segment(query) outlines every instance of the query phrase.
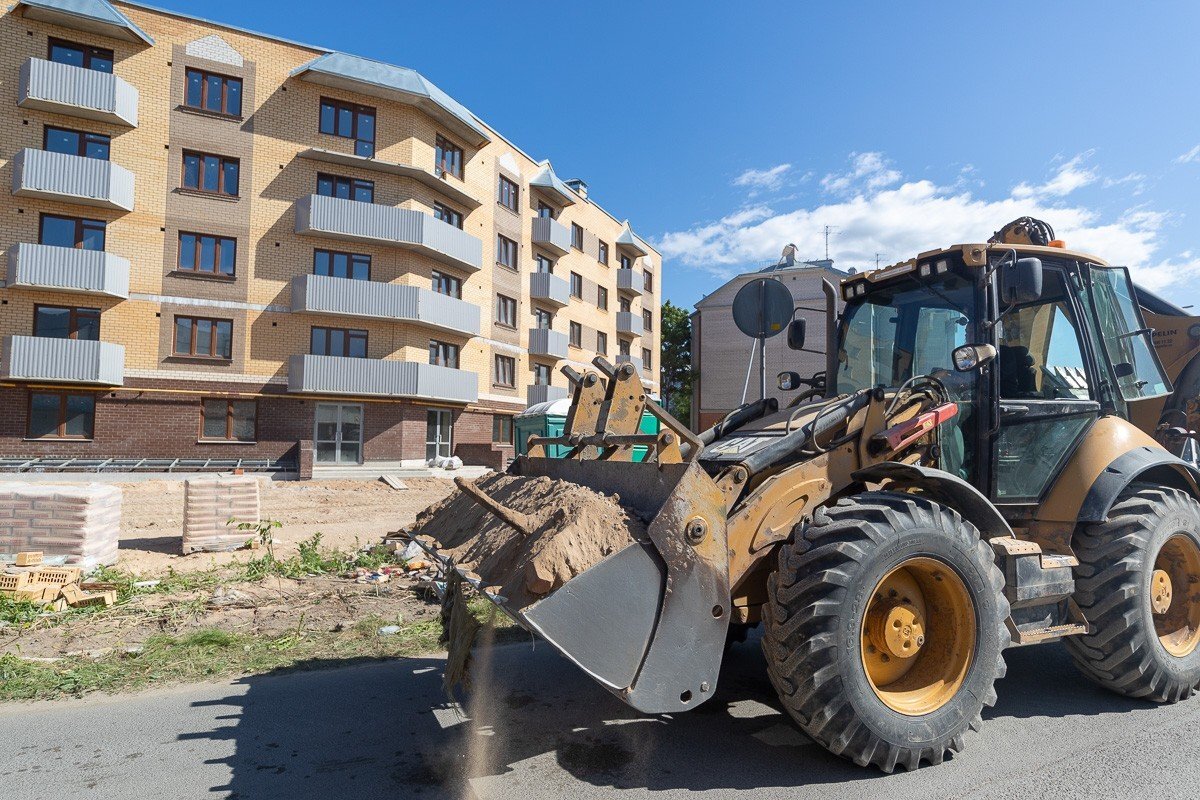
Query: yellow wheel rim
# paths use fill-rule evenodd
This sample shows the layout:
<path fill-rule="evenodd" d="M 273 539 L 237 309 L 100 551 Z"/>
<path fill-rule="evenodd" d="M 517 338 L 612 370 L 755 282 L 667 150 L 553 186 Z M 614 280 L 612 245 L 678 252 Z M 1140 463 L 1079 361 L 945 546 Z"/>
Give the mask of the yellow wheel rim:
<path fill-rule="evenodd" d="M 1190 655 L 1200 643 L 1200 548 L 1189 535 L 1177 534 L 1167 540 L 1158 553 L 1151 576 L 1149 596 L 1156 632 L 1163 647 L 1170 655 L 1181 658 Z"/>
<path fill-rule="evenodd" d="M 891 709 L 907 716 L 921 716 L 940 709 L 959 691 L 971 666 L 976 640 L 975 607 L 962 579 L 944 563 L 929 557 L 917 557 L 906 560 L 886 574 L 876 586 L 868 603 L 861 628 L 861 658 L 867 678 L 879 699 Z"/>

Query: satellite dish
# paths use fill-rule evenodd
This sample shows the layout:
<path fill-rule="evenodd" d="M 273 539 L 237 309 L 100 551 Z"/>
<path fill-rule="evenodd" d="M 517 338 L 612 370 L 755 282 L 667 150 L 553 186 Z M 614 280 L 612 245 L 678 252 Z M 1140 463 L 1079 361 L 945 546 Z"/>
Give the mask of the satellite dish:
<path fill-rule="evenodd" d="M 782 333 L 792 318 L 794 311 L 794 301 L 790 291 L 781 282 L 772 279 L 760 278 L 747 283 L 738 292 L 733 302 L 732 311 L 735 323 L 740 331 L 752 338 L 769 338 Z"/>

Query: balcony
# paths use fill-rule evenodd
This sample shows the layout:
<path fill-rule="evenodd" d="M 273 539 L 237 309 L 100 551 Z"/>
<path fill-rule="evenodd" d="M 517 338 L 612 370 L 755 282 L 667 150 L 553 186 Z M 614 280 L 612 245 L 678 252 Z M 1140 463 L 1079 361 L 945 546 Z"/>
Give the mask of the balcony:
<path fill-rule="evenodd" d="M 314 275 L 303 275 L 293 278 L 291 295 L 292 311 L 406 321 L 465 336 L 474 336 L 480 333 L 480 312 L 477 306 L 424 288 L 371 281 Z"/>
<path fill-rule="evenodd" d="M 568 305 L 570 294 L 568 282 L 549 273 L 532 273 L 530 277 L 530 295 L 531 299 L 562 307 Z"/>
<path fill-rule="evenodd" d="M 615 358 L 615 363 L 619 366 L 627 363 L 633 365 L 637 371 L 639 376 L 642 376 L 643 372 L 643 363 L 641 358 L 619 353 Z"/>
<path fill-rule="evenodd" d="M 31 57 L 20 67 L 17 105 L 21 107 L 133 127 L 138 125 L 138 92 L 134 87 L 116 75 Z"/>
<path fill-rule="evenodd" d="M 415 180 L 430 188 L 471 209 L 480 207 L 482 203 L 464 189 L 466 185 L 458 178 L 440 175 L 436 172 L 413 165 L 399 162 L 390 162 L 379 159 L 334 151 L 324 148 L 310 148 L 299 153 L 299 157 L 337 165 L 365 169 L 397 175 Z"/>
<path fill-rule="evenodd" d="M 539 245 L 559 255 L 566 255 L 571 250 L 571 232 L 568 227 L 549 217 L 538 217 L 533 220 L 532 229 L 532 240 L 534 244 Z"/>
<path fill-rule="evenodd" d="M 54 200 L 131 212 L 134 207 L 134 176 L 132 172 L 109 161 L 27 148 L 18 152 L 13 160 L 13 195 Z"/>
<path fill-rule="evenodd" d="M 418 362 L 314 355 L 292 355 L 289 362 L 288 391 L 296 393 L 325 394 L 348 396 L 370 396 L 407 397 L 461 403 L 472 403 L 478 400 L 478 379 L 476 373 Z"/>
<path fill-rule="evenodd" d="M 482 268 L 482 241 L 451 225 L 422 212 L 383 205 L 311 194 L 297 201 L 295 229 L 297 234 L 319 236 L 343 240 L 395 246 L 413 250 L 457 267 L 476 271 Z"/>
<path fill-rule="evenodd" d="M 125 348 L 121 345 L 108 342 L 13 335 L 4 340 L 3 354 L 0 360 L 0 378 L 11 380 L 120 386 L 123 382 Z"/>
<path fill-rule="evenodd" d="M 27 243 L 18 243 L 11 248 L 8 255 L 9 273 L 8 286 L 102 295 L 126 299 L 129 293 L 130 263 L 127 259 L 105 252 Z"/>
<path fill-rule="evenodd" d="M 568 388 L 545 385 L 530 385 L 527 390 L 527 404 L 531 406 L 546 402 L 555 401 L 568 398 Z"/>
<path fill-rule="evenodd" d="M 618 334 L 632 336 L 640 336 L 643 332 L 643 325 L 641 316 L 632 312 L 620 311 L 616 315 L 616 328 Z"/>
<path fill-rule="evenodd" d="M 536 328 L 529 330 L 529 343 L 528 350 L 531 355 L 551 357 L 558 359 L 566 358 L 568 351 L 568 338 L 566 334 L 548 329 Z"/>
<path fill-rule="evenodd" d="M 617 281 L 617 287 L 618 291 L 624 292 L 636 295 L 641 295 L 644 290 L 644 276 L 639 272 L 632 269 L 616 269 Z"/>

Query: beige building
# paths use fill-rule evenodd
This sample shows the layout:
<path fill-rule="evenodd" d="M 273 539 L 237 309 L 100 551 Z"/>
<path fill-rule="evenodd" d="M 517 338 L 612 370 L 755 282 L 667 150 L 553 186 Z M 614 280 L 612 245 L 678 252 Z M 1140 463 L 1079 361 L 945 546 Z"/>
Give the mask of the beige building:
<path fill-rule="evenodd" d="M 624 223 L 590 200 L 583 181 L 564 181 L 415 71 L 129 3 L 98 0 L 20 0 L 0 18 L 0 123 L 9 134 L 0 153 L 0 178 L 7 186 L 0 207 L 0 469 L 39 459 L 207 459 L 310 474 L 363 463 L 410 466 L 446 454 L 497 467 L 511 454 L 511 416 L 533 403 L 567 395 L 563 364 L 582 367 L 598 354 L 639 366 L 649 390 L 657 393 L 661 257 Z"/>
<path fill-rule="evenodd" d="M 805 378 L 824 370 L 825 328 L 823 281 L 827 279 L 836 285 L 847 274 L 833 267 L 833 260 L 801 261 L 786 257 L 780 263 L 740 274 L 697 302 L 691 316 L 693 379 L 692 414 L 693 428 L 699 431 L 710 427 L 743 402 L 759 399 L 757 340 L 748 337 L 735 326 L 732 310 L 734 298 L 743 286 L 757 278 L 773 278 L 783 283 L 791 293 L 799 316 L 806 320 L 806 349 L 817 353 L 788 350 L 785 333 L 768 339 L 765 358 L 768 396 L 777 398 L 782 405 L 796 396 L 796 392 L 782 392 L 777 389 L 776 376 L 780 371 L 795 371 Z"/>

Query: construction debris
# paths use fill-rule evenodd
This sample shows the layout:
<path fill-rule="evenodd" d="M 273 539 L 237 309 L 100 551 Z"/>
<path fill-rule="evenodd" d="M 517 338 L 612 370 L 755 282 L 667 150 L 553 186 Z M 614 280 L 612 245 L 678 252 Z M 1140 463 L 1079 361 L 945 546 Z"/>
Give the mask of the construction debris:
<path fill-rule="evenodd" d="M 43 551 L 23 551 L 17 553 L 15 557 L 16 566 L 23 567 L 40 565 L 44 557 Z"/>
<path fill-rule="evenodd" d="M 408 486 L 397 476 L 388 474 L 382 474 L 379 479 L 395 490 L 407 490 Z"/>
<path fill-rule="evenodd" d="M 48 611 L 61 611 L 68 607 L 111 606 L 117 602 L 117 591 L 115 587 L 91 583 L 81 587 L 81 570 L 77 567 L 41 566 L 35 569 L 18 569 L 0 575 L 0 594 L 18 602 L 27 602 L 43 606 Z"/>

